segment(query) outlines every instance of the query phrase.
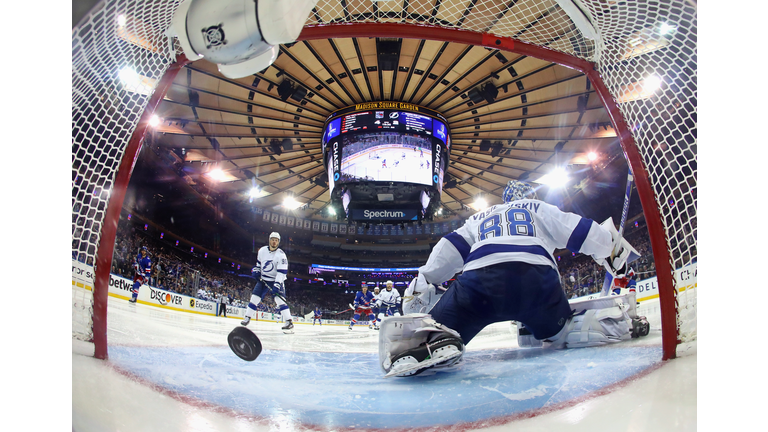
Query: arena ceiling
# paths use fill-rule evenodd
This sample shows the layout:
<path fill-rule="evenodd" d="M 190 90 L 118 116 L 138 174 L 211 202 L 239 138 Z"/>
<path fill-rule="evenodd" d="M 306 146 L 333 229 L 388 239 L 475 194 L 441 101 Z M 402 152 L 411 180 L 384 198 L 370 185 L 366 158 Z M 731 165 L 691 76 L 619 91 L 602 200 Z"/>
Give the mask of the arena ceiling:
<path fill-rule="evenodd" d="M 479 195 L 491 204 L 501 202 L 501 193 L 508 179 L 538 180 L 557 166 L 570 166 L 584 177 L 620 153 L 618 139 L 605 109 L 584 73 L 532 57 L 461 43 L 411 39 L 370 37 L 309 40 L 281 46 L 279 58 L 264 71 L 242 79 L 228 79 L 218 72 L 216 66 L 201 59 L 188 65 L 178 75 L 156 113 L 161 120 L 150 140 L 168 166 L 173 166 L 187 184 L 208 198 L 213 197 L 224 211 L 234 212 L 241 204 L 279 210 L 289 195 L 298 203 L 301 217 L 322 217 L 330 198 L 321 150 L 321 131 L 325 120 L 334 110 L 368 101 L 400 101 L 426 107 L 442 113 L 449 122 L 453 142 L 442 197 L 445 214 L 467 215 Z M 530 16 L 529 32 L 548 24 L 539 17 Z M 249 192 L 255 184 L 262 192 L 252 200 Z M 589 163 L 588 153 L 597 152 L 599 160 Z M 490 93 L 482 93 L 490 82 Z"/>

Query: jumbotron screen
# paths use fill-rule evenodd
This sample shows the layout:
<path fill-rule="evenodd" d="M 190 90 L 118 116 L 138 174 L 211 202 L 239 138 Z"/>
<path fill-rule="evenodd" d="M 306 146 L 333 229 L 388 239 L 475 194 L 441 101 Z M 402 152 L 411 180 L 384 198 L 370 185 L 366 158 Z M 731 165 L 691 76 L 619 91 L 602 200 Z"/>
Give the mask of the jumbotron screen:
<path fill-rule="evenodd" d="M 440 193 L 442 189 L 443 177 L 451 142 L 445 119 L 438 113 L 415 105 L 396 102 L 374 102 L 354 106 L 336 113 L 329 118 L 323 130 L 323 151 L 326 156 L 330 187 L 344 183 L 364 181 L 383 182 L 403 182 L 433 187 Z"/>

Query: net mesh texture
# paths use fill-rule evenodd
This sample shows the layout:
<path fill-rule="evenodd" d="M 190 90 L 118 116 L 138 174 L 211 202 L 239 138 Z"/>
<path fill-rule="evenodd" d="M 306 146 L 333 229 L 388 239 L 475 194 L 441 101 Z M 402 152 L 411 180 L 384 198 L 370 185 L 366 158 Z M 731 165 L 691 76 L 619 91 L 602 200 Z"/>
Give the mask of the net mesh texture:
<path fill-rule="evenodd" d="M 697 23 L 695 3 L 684 1 L 551 0 L 503 1 L 443 1 L 437 0 L 385 1 L 319 1 L 306 22 L 307 26 L 380 22 L 403 23 L 458 29 L 512 38 L 593 62 L 630 128 L 653 187 L 666 234 L 675 284 L 679 341 L 683 343 L 696 340 L 696 326 L 697 150 L 696 146 L 697 72 Z M 72 245 L 73 259 L 90 264 L 95 263 L 101 225 L 119 160 L 155 85 L 175 57 L 164 34 L 180 1 L 109 1 L 102 3 L 73 30 L 73 92 Z M 87 289 L 81 294 L 73 294 L 73 317 L 87 330 L 90 304 Z"/>

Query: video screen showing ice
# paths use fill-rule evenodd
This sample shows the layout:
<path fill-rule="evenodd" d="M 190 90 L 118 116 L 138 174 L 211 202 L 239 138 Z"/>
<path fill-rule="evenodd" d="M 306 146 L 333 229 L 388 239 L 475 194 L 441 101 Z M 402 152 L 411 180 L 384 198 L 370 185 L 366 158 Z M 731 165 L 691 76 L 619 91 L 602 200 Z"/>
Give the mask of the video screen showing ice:
<path fill-rule="evenodd" d="M 342 138 L 341 182 L 358 180 L 406 182 L 426 185 L 432 185 L 433 160 L 432 155 L 432 138 L 411 134 L 378 132 L 374 133 L 349 135 Z"/>

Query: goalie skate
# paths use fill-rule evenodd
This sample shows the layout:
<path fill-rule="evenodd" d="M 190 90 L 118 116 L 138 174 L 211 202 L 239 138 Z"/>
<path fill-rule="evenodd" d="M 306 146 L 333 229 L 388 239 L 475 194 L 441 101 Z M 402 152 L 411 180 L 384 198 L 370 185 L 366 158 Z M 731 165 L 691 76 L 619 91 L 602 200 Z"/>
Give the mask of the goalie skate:
<path fill-rule="evenodd" d="M 247 361 L 253 361 L 259 356 L 262 350 L 262 346 L 258 337 L 251 331 L 244 327 L 239 326 L 233 329 L 228 336 L 228 343 L 232 351 L 240 358 Z"/>
<path fill-rule="evenodd" d="M 397 356 L 392 363 L 391 370 L 383 378 L 387 378 L 395 376 L 402 377 L 418 375 L 428 369 L 433 368 L 447 367 L 453 365 L 463 353 L 460 347 L 464 344 L 458 339 L 449 337 L 447 338 L 439 339 L 429 345 L 425 344 L 419 347 L 407 351 Z"/>

